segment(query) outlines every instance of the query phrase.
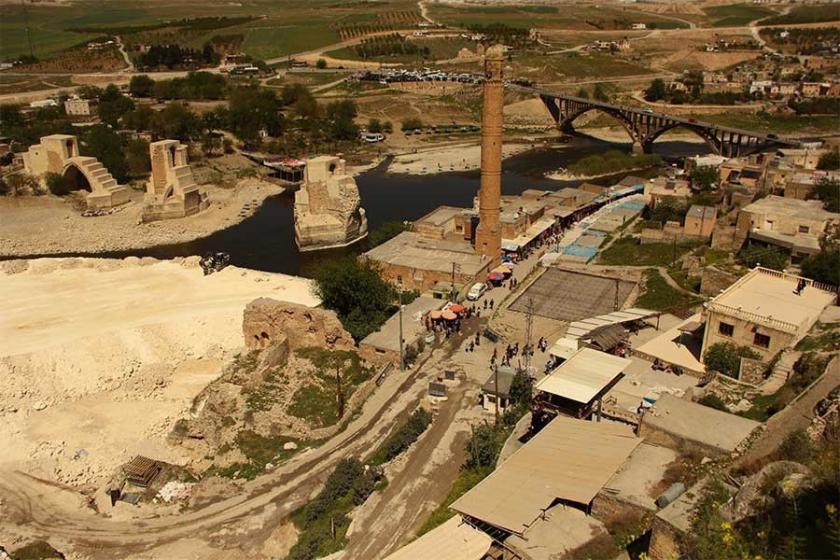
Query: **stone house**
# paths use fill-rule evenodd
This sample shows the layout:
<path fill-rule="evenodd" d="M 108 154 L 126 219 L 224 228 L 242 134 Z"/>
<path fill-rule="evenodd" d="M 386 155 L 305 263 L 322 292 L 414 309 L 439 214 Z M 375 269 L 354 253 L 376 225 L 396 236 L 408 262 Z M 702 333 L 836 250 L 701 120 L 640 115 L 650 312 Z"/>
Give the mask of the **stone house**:
<path fill-rule="evenodd" d="M 830 223 L 840 222 L 840 215 L 825 211 L 820 200 L 800 200 L 796 198 L 769 195 L 746 206 L 740 210 L 736 224 L 736 238 L 742 241 L 749 240 L 764 244 L 777 246 L 789 251 L 794 259 L 804 255 L 813 254 L 819 251 L 819 239 Z"/>
<path fill-rule="evenodd" d="M 648 206 L 652 209 L 656 207 L 660 202 L 666 201 L 683 203 L 687 201 L 691 195 L 691 190 L 688 180 L 660 176 L 654 179 L 645 184 L 644 189 L 645 200 Z"/>
<path fill-rule="evenodd" d="M 833 288 L 801 277 L 760 267 L 756 267 L 708 303 L 703 313 L 705 322 L 701 356 L 714 344 L 726 342 L 748 347 L 757 353 L 765 363 L 771 361 L 776 354 L 793 345 L 806 335 L 826 307 L 835 303 L 836 293 Z"/>
<path fill-rule="evenodd" d="M 64 105 L 65 112 L 69 117 L 78 116 L 87 117 L 95 114 L 98 104 L 96 100 L 84 99 L 77 97 L 73 97 L 65 100 Z"/>
<path fill-rule="evenodd" d="M 717 208 L 698 205 L 692 205 L 686 214 L 684 226 L 684 232 L 686 236 L 707 238 L 711 237 L 713 231 L 717 220 Z"/>

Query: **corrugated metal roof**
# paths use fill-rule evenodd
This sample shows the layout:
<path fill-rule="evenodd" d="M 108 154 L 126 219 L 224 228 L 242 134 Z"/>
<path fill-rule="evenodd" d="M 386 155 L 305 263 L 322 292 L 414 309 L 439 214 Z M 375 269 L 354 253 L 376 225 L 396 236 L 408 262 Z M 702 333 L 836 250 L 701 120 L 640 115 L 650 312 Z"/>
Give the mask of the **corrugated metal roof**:
<path fill-rule="evenodd" d="M 581 403 L 589 403 L 602 390 L 623 373 L 630 364 L 630 360 L 588 348 L 582 348 L 536 384 L 535 390 L 545 392 L 572 400 Z"/>
<path fill-rule="evenodd" d="M 596 329 L 610 325 L 636 320 L 641 320 L 658 314 L 660 312 L 639 308 L 631 308 L 581 320 L 570 323 L 565 336 L 567 338 L 581 338 L 587 335 Z"/>
<path fill-rule="evenodd" d="M 636 437 L 629 426 L 603 422 L 597 423 L 558 416 L 495 471 L 451 506 L 454 510 L 492 525 L 521 535 L 556 498 L 587 506 L 642 440 Z"/>

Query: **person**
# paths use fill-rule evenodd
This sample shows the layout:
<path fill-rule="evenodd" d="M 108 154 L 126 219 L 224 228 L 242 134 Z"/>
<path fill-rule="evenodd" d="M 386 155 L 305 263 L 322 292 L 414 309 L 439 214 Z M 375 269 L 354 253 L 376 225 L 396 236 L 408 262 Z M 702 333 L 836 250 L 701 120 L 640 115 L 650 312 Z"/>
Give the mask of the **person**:
<path fill-rule="evenodd" d="M 494 307 L 494 300 L 491 299 L 489 305 L 490 309 L 492 310 Z"/>

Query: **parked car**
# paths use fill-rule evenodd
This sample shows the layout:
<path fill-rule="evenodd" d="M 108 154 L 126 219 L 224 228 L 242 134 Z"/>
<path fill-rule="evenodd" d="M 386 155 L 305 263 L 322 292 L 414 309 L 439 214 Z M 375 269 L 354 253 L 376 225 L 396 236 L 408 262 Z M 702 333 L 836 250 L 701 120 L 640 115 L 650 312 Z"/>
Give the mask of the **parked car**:
<path fill-rule="evenodd" d="M 471 301 L 475 301 L 479 299 L 487 290 L 487 285 L 481 282 L 477 282 L 470 289 L 467 295 L 467 299 Z"/>

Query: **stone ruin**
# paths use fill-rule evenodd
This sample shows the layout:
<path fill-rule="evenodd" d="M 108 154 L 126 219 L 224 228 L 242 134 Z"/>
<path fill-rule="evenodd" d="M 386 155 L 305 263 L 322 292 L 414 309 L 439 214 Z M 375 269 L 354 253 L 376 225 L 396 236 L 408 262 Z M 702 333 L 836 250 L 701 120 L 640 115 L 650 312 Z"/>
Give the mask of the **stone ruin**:
<path fill-rule="evenodd" d="M 273 345 L 286 345 L 292 349 L 313 346 L 334 350 L 353 350 L 355 346 L 351 336 L 344 328 L 334 312 L 275 300 L 270 298 L 258 298 L 249 303 L 245 309 L 243 317 L 243 333 L 245 344 L 251 350 L 261 350 Z"/>
<path fill-rule="evenodd" d="M 294 216 L 296 244 L 303 251 L 347 246 L 364 238 L 369 231 L 365 211 L 360 205 L 360 197 L 354 178 L 347 173 L 344 160 L 334 156 L 321 156 L 308 159 L 306 163 L 304 183 L 295 194 Z"/>
<path fill-rule="evenodd" d="M 129 189 L 125 186 L 119 185 L 107 169 L 94 157 L 80 156 L 77 138 L 72 135 L 56 134 L 42 137 L 39 144 L 31 146 L 28 151 L 22 154 L 25 171 L 37 177 L 43 186 L 46 186 L 46 175 L 51 172 L 61 175 L 70 182 L 71 190 L 87 190 L 86 201 L 88 208 L 95 209 L 109 208 L 129 202 Z"/>
<path fill-rule="evenodd" d="M 187 160 L 187 146 L 176 140 L 161 140 L 150 144 L 151 176 L 147 184 L 142 216 L 144 222 L 189 216 L 198 213 L 209 205 L 207 195 L 199 189 Z"/>

